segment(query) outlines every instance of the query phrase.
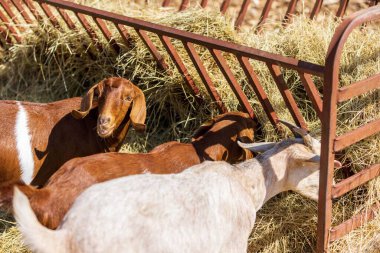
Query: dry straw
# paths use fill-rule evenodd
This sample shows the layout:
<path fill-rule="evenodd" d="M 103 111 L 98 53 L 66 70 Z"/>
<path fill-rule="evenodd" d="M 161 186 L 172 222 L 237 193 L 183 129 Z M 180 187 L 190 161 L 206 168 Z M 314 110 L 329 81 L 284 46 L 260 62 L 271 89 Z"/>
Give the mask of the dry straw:
<path fill-rule="evenodd" d="M 129 152 L 144 152 L 163 142 L 171 140 L 189 141 L 191 134 L 200 123 L 216 113 L 216 108 L 208 97 L 203 85 L 180 42 L 173 42 L 205 98 L 203 106 L 196 103 L 167 55 L 170 70 L 166 72 L 159 70 L 149 52 L 135 34 L 131 31 L 132 45 L 122 47 L 122 54 L 116 55 L 104 40 L 100 42 L 105 49 L 100 53 L 96 51 L 84 31 L 67 31 L 63 33 L 47 25 L 32 28 L 34 33 L 28 34 L 24 43 L 7 49 L 0 65 L 0 94 L 2 98 L 38 101 L 50 101 L 82 94 L 89 86 L 106 77 L 115 75 L 127 77 L 144 90 L 148 105 L 148 130 L 146 136 L 137 136 L 131 131 L 124 149 Z M 328 16 L 324 17 L 321 22 L 311 22 L 302 17 L 296 18 L 294 22 L 285 29 L 279 27 L 258 36 L 252 31 L 241 33 L 235 32 L 229 19 L 217 14 L 197 9 L 193 9 L 180 13 L 162 11 L 140 10 L 124 7 L 122 13 L 132 16 L 192 32 L 242 44 L 267 51 L 323 65 L 327 49 L 335 29 L 339 22 Z M 312 252 L 316 241 L 316 203 L 306 199 L 295 193 L 284 193 L 269 201 L 259 212 L 255 227 L 249 240 L 249 252 Z M 342 57 L 340 78 L 342 86 L 380 72 L 380 44 L 373 41 L 380 41 L 380 34 L 378 26 L 370 26 L 352 33 L 347 43 Z M 380 92 L 376 91 L 339 105 L 338 130 L 340 134 L 372 120 L 380 117 Z M 334 203 L 333 223 L 336 224 L 352 216 L 380 199 L 380 180 L 374 180 L 367 185 L 344 196 Z M 376 237 L 380 230 L 379 218 L 331 245 L 332 252 L 376 252 Z M 367 165 L 380 162 L 380 134 L 347 149 L 341 159 L 356 171 Z M 320 135 L 320 123 L 303 89 L 298 76 L 292 71 L 285 71 L 284 75 L 314 135 Z M 199 53 L 227 107 L 232 110 L 240 109 L 237 100 L 207 50 L 197 47 Z M 251 62 L 277 113 L 283 119 L 291 121 L 291 117 L 273 81 L 264 64 L 257 62 Z M 263 127 L 263 135 L 259 137 L 268 141 L 277 139 L 271 126 L 255 96 L 249 95 L 249 99 Z M 19 236 L 12 226 L 4 230 L 0 238 L 0 249 L 6 252 L 4 245 L 12 245 L 16 252 L 26 252 L 19 244 Z M 237 79 L 247 93 L 253 94 L 233 55 L 225 55 Z M 150 35 L 160 51 L 164 54 L 164 50 L 157 37 Z M 317 86 L 322 92 L 323 83 L 321 78 L 313 78 Z M 335 174 L 338 182 L 342 175 L 339 171 Z M 90 58 L 88 51 L 96 57 Z M 115 9 L 121 9 L 116 5 Z"/>

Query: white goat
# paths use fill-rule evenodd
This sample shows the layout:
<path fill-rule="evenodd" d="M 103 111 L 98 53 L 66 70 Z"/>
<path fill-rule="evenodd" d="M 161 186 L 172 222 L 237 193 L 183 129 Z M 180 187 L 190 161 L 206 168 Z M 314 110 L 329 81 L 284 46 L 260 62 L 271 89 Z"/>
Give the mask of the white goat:
<path fill-rule="evenodd" d="M 247 252 L 247 240 L 255 222 L 256 212 L 265 202 L 278 193 L 289 190 L 295 191 L 314 200 L 318 199 L 319 165 L 320 143 L 309 135 L 296 128 L 299 133 L 303 133 L 303 139 L 287 140 L 278 143 L 254 144 L 252 150 L 271 149 L 257 157 L 234 166 L 224 162 L 206 162 L 193 166 L 179 174 L 160 175 L 148 174 L 125 177 L 94 185 L 81 194 L 67 214 L 57 231 L 50 230 L 42 226 L 37 220 L 26 197 L 16 188 L 13 202 L 15 216 L 26 243 L 37 252 L 82 252 L 200 252 Z"/>

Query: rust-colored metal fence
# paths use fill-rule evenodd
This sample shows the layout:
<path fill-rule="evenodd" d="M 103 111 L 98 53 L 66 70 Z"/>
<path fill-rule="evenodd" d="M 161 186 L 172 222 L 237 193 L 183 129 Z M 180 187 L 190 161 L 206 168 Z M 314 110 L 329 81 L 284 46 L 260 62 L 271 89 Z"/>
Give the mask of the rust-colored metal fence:
<path fill-rule="evenodd" d="M 375 120 L 356 129 L 339 136 L 336 135 L 337 115 L 337 104 L 371 91 L 380 88 L 380 73 L 345 87 L 339 89 L 339 75 L 341 54 L 346 41 L 351 32 L 357 27 L 367 22 L 380 19 L 380 6 L 376 6 L 363 11 L 360 11 L 349 17 L 337 28 L 329 46 L 326 61 L 324 80 L 324 91 L 322 121 L 322 132 L 321 171 L 318 210 L 318 251 L 322 252 L 328 248 L 328 243 L 337 240 L 352 230 L 360 226 L 374 217 L 375 211 L 380 207 L 379 202 L 375 203 L 372 209 L 363 211 L 339 225 L 331 228 L 332 200 L 338 198 L 344 194 L 373 179 L 380 175 L 380 164 L 375 164 L 334 185 L 333 186 L 334 158 L 336 153 L 351 145 L 380 132 L 380 119 Z"/>
<path fill-rule="evenodd" d="M 331 228 L 332 200 L 376 177 L 380 174 L 380 164 L 373 165 L 333 186 L 333 160 L 336 152 L 363 139 L 380 132 L 380 119 L 376 120 L 342 136 L 336 136 L 337 104 L 372 90 L 380 88 L 380 73 L 340 89 L 338 79 L 340 63 L 340 57 L 344 43 L 353 29 L 369 21 L 380 19 L 380 6 L 375 6 L 356 13 L 348 18 L 338 27 L 329 47 L 325 66 L 315 64 L 216 39 L 211 38 L 164 26 L 61 0 L 0 0 L 0 25 L 0 33 L 3 43 L 21 43 L 24 24 L 43 24 L 39 21 L 46 20 L 59 30 L 72 29 L 84 29 L 98 50 L 103 50 L 99 40 L 101 35 L 108 41 L 117 54 L 120 50 L 120 44 L 115 39 L 116 35 L 111 31 L 117 31 L 124 44 L 129 44 L 131 31 L 135 31 L 147 47 L 158 64 L 164 70 L 168 68 L 167 60 L 172 60 L 194 96 L 201 102 L 202 97 L 199 89 L 173 42 L 176 41 L 182 44 L 209 94 L 221 113 L 228 110 L 215 86 L 215 80 L 212 79 L 199 54 L 200 47 L 208 51 L 228 83 L 243 109 L 253 118 L 255 113 L 245 93 L 229 65 L 225 55 L 231 55 L 236 58 L 252 90 L 255 94 L 274 128 L 278 129 L 278 117 L 259 79 L 251 62 L 258 61 L 265 64 L 280 92 L 296 124 L 307 130 L 307 124 L 283 75 L 285 70 L 295 70 L 305 88 L 306 93 L 322 123 L 322 143 L 320 189 L 318 208 L 318 233 L 317 252 L 327 252 L 329 242 L 336 240 L 375 216 L 373 210 L 357 215 L 337 226 Z M 324 78 L 323 97 L 316 87 L 313 81 L 312 76 Z M 158 36 L 168 57 L 167 59 L 157 50 L 158 46 L 150 36 Z M 117 29 L 110 29 L 112 24 Z M 222 2 L 228 6 L 229 1 Z M 207 5 L 207 0 L 201 2 Z"/>

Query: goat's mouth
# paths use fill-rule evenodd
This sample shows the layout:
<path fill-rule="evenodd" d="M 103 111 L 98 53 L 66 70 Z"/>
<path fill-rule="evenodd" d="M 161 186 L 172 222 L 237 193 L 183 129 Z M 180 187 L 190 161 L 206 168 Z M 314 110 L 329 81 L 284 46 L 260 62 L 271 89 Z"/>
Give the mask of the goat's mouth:
<path fill-rule="evenodd" d="M 102 138 L 106 138 L 112 135 L 113 132 L 115 128 L 115 126 L 113 125 L 109 127 L 99 126 L 97 127 L 97 131 L 98 135 Z"/>

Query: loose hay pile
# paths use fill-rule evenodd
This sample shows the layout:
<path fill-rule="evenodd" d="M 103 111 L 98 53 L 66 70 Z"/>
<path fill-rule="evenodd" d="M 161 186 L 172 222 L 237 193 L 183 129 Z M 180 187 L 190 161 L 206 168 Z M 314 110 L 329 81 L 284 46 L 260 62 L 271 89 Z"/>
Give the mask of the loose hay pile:
<path fill-rule="evenodd" d="M 129 47 L 123 46 L 121 55 L 115 55 L 105 41 L 100 41 L 105 50 L 100 54 L 93 50 L 93 46 L 84 31 L 61 33 L 47 25 L 43 27 L 32 27 L 37 35 L 29 34 L 24 44 L 15 46 L 6 51 L 0 66 L 0 90 L 1 98 L 38 101 L 50 101 L 82 94 L 90 85 L 108 76 L 117 75 L 129 78 L 145 91 L 148 105 L 147 135 L 137 137 L 131 131 L 125 149 L 130 152 L 142 152 L 168 140 L 188 141 L 194 129 L 203 121 L 216 113 L 215 105 L 205 95 L 206 103 L 201 106 L 196 103 L 173 65 L 169 60 L 169 72 L 164 72 L 159 69 L 147 50 L 136 34 L 132 33 L 132 43 Z M 326 17 L 322 23 L 312 23 L 303 18 L 298 18 L 289 27 L 278 32 L 267 32 L 262 35 L 255 35 L 251 32 L 238 34 L 234 31 L 230 21 L 219 15 L 197 10 L 197 9 L 175 14 L 132 11 L 128 9 L 124 13 L 144 19 L 200 34 L 246 45 L 272 52 L 323 65 L 327 49 L 337 23 L 330 17 Z M 316 239 L 316 204 L 294 193 L 286 193 L 272 199 L 259 212 L 255 227 L 249 241 L 249 252 L 312 252 Z M 363 30 L 354 32 L 346 45 L 341 65 L 341 85 L 347 85 L 351 82 L 362 79 L 380 71 L 380 44 L 373 41 L 380 41 L 380 29 L 372 26 Z M 380 91 L 376 91 L 340 105 L 338 128 L 340 134 L 359 125 L 380 117 Z M 380 199 L 380 180 L 378 179 L 338 200 L 334 205 L 334 224 L 344 220 Z M 380 218 L 331 245 L 331 252 L 375 252 L 376 235 L 380 232 Z M 351 164 L 353 169 L 357 171 L 366 165 L 380 162 L 380 134 L 347 149 L 342 161 Z M 305 99 L 305 94 L 299 79 L 293 71 L 286 71 L 285 76 L 312 131 L 316 135 L 320 134 L 320 124 L 310 102 Z M 237 101 L 209 53 L 201 48 L 197 48 L 211 77 L 228 108 L 235 110 L 239 108 Z M 287 120 L 291 118 L 272 79 L 264 65 L 253 61 L 254 68 L 280 118 Z M 263 139 L 270 141 L 276 139 L 273 130 L 256 98 L 253 94 L 249 99 L 263 127 Z M 207 93 L 179 41 L 173 41 L 198 86 L 202 88 L 202 95 Z M 14 228 L 7 228 L 0 237 L 0 249 L 4 250 L 3 245 L 13 245 L 16 249 L 18 241 Z M 242 71 L 232 56 L 225 55 L 244 90 L 251 91 Z M 321 90 L 323 84 L 321 78 L 314 78 L 316 85 Z M 16 252 L 26 252 L 20 245 Z M 96 59 L 90 57 L 87 51 L 92 52 Z M 338 171 L 337 180 L 342 177 Z M 158 41 L 153 35 L 151 40 Z"/>

